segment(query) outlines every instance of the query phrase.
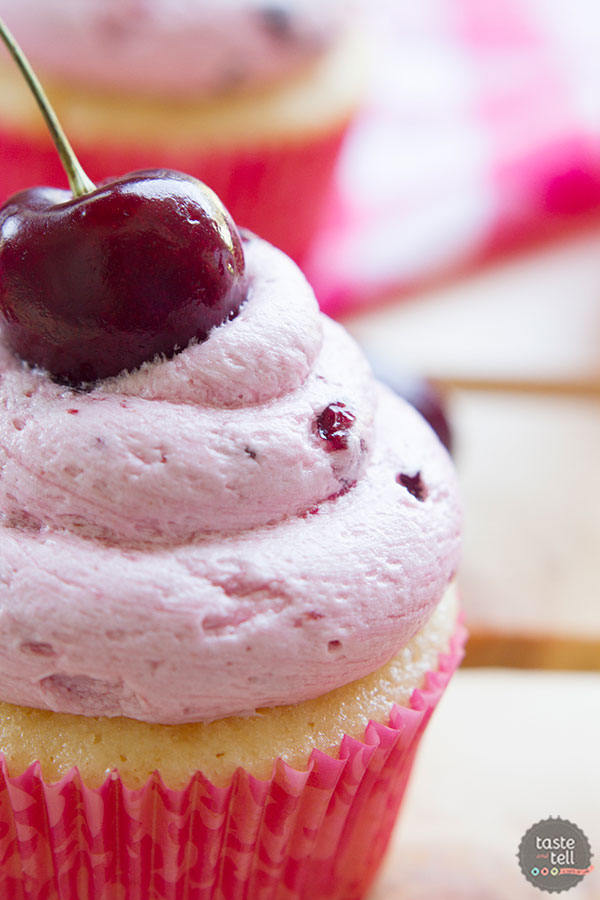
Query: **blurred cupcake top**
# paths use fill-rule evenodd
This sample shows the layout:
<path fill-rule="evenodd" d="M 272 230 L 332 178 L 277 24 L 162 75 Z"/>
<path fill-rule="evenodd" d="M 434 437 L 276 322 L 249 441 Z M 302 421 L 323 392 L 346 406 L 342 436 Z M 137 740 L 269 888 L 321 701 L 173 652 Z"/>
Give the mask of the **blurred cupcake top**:
<path fill-rule="evenodd" d="M 294 73 L 328 47 L 341 31 L 354 0 L 164 0 L 6 0 L 1 13 L 35 66 L 44 74 L 83 86 L 143 94 L 170 96 L 212 95 L 268 83 Z"/>
<path fill-rule="evenodd" d="M 375 670 L 404 646 L 428 618 L 452 578 L 458 559 L 460 514 L 453 466 L 446 452 L 417 412 L 375 383 L 361 352 L 343 329 L 320 314 L 313 293 L 294 263 L 269 245 L 253 237 L 245 243 L 250 292 L 236 319 L 213 330 L 206 342 L 101 383 L 87 393 L 68 390 L 19 362 L 0 344 L 0 698 L 16 703 L 88 715 L 120 715 L 166 723 L 217 718 L 315 697 Z"/>

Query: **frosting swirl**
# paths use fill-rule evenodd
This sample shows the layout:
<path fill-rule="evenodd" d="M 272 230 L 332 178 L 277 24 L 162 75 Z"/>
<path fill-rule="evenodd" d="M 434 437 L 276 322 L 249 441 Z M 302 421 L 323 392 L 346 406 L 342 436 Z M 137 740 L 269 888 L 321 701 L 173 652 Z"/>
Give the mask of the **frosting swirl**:
<path fill-rule="evenodd" d="M 152 97 L 158 95 L 179 97 L 219 93 L 264 84 L 288 75 L 316 57 L 341 31 L 351 0 L 279 0 L 275 3 L 264 0 L 89 0 L 4 0 L 3 16 L 20 39 L 31 60 L 47 74 L 83 86 L 136 93 Z"/>
<path fill-rule="evenodd" d="M 167 723 L 216 718 L 316 696 L 378 668 L 415 634 L 441 597 L 457 564 L 460 519 L 453 468 L 444 450 L 414 410 L 375 384 L 359 350 L 343 329 L 320 314 L 310 288 L 294 264 L 276 249 L 253 237 L 245 246 L 251 292 L 238 317 L 167 361 L 157 360 L 81 394 L 55 384 L 42 372 L 28 369 L 0 346 L 0 697 L 12 702 L 73 713 L 119 715 Z"/>

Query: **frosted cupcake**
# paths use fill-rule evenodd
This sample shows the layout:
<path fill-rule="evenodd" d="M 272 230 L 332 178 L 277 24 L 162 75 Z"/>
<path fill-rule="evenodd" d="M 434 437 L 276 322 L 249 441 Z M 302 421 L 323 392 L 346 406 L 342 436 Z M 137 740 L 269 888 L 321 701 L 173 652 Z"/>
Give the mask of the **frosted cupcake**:
<path fill-rule="evenodd" d="M 314 235 L 342 137 L 360 99 L 363 66 L 355 39 L 348 34 L 350 0 L 284 0 L 275 4 L 253 0 L 179 0 L 121 0 L 107 4 L 104 0 L 7 0 L 2 11 L 40 75 L 89 175 L 95 179 L 159 164 L 198 175 L 219 194 L 238 222 L 256 231 L 299 260 Z M 0 200 L 32 183 L 64 184 L 64 178 L 32 101 L 3 60 L 0 75 Z"/>
<path fill-rule="evenodd" d="M 5 892 L 26 874 L 32 897 L 46 885 L 65 891 L 87 872 L 91 898 L 127 885 L 128 897 L 183 897 L 189 884 L 203 897 L 236 897 L 259 883 L 262 897 L 359 897 L 369 883 L 387 841 L 420 733 L 459 654 L 456 599 L 451 587 L 458 551 L 459 516 L 454 473 L 445 450 L 414 410 L 374 383 L 359 350 L 343 330 L 320 314 L 310 288 L 290 260 L 260 240 L 245 242 L 250 295 L 237 317 L 168 361 L 156 361 L 81 393 L 56 384 L 43 371 L 28 369 L 0 344 L 0 425 L 0 601 L 0 746 L 5 758 L 0 796 L 0 838 Z M 161 858 L 144 876 L 149 845 Z"/>
<path fill-rule="evenodd" d="M 445 450 L 415 410 L 375 383 L 359 350 L 342 328 L 321 315 L 309 286 L 291 260 L 256 237 L 244 239 L 249 294 L 238 315 L 169 360 L 159 359 L 81 392 L 57 384 L 42 370 L 27 367 L 0 342 L 0 745 L 3 756 L 0 790 L 0 880 L 5 896 L 74 896 L 85 887 L 90 897 L 359 898 L 369 885 L 386 845 L 422 731 L 459 656 L 461 636 L 452 581 L 458 558 L 460 517 L 454 471 Z"/>
<path fill-rule="evenodd" d="M 453 468 L 446 452 L 416 412 L 375 383 L 361 352 L 343 330 L 320 314 L 313 292 L 289 257 L 247 232 L 242 238 L 227 211 L 207 187 L 188 175 L 163 169 L 130 173 L 97 187 L 83 171 L 17 44 L 0 20 L 0 35 L 31 86 L 66 170 L 71 192 L 41 186 L 13 195 L 0 211 L 0 887 L 8 897 L 169 898 L 309 900 L 361 897 L 386 845 L 421 733 L 460 654 L 461 631 L 451 582 L 457 561 L 460 518 Z"/>

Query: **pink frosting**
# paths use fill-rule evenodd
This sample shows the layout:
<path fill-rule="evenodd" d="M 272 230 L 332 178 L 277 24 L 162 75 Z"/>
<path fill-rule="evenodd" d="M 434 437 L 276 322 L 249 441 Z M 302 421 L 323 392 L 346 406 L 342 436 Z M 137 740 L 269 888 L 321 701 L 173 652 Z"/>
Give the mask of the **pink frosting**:
<path fill-rule="evenodd" d="M 19 40 L 34 66 L 39 66 L 42 74 L 50 74 L 76 84 L 151 95 L 184 96 L 212 94 L 268 82 L 286 76 L 327 47 L 341 30 L 351 0 L 174 0 L 3 0 L 2 15 Z"/>
<path fill-rule="evenodd" d="M 386 662 L 423 624 L 446 589 L 457 564 L 460 518 L 453 464 L 429 428 L 413 409 L 375 383 L 358 348 L 342 328 L 320 314 L 310 288 L 294 264 L 266 243 L 253 238 L 245 245 L 251 292 L 238 317 L 168 361 L 157 360 L 81 394 L 55 384 L 43 372 L 27 369 L 0 344 L 0 697 L 11 702 L 82 714 L 126 715 L 143 720 L 178 723 L 253 712 L 257 707 L 298 702 L 359 678 Z M 336 449 L 318 432 L 317 419 L 331 403 L 342 403 L 353 417 L 344 446 Z M 398 481 L 400 473 L 421 479 L 417 497 Z"/>

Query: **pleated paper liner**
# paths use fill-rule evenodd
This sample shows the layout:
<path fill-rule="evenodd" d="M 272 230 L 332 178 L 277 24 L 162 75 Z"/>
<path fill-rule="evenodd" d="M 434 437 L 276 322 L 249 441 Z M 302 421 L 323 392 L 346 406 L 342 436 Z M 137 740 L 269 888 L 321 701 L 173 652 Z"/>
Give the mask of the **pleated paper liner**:
<path fill-rule="evenodd" d="M 369 722 L 363 741 L 345 735 L 335 756 L 313 749 L 306 771 L 299 771 L 278 758 L 271 779 L 263 782 L 239 768 L 228 787 L 217 787 L 197 772 L 184 790 L 168 790 L 157 773 L 139 790 L 128 790 L 115 770 L 98 789 L 87 788 L 75 768 L 57 783 L 45 783 L 38 762 L 19 775 L 11 778 L 3 758 L 0 765 L 0 896 L 9 900 L 282 900 L 359 900 L 372 882 L 388 842 L 421 735 L 449 679 L 462 657 L 466 631 L 459 625 L 447 654 L 440 655 L 438 670 L 427 674 L 424 687 L 413 692 L 409 708 L 393 706 L 388 725 Z"/>
<path fill-rule="evenodd" d="M 200 178 L 217 193 L 239 226 L 247 227 L 285 252 L 298 262 L 302 260 L 317 234 L 322 214 L 329 199 L 333 170 L 348 123 L 337 122 L 329 131 L 252 146 L 195 149 L 167 141 L 160 146 L 153 143 L 128 146 L 124 143 L 98 140 L 93 146 L 77 140 L 77 152 L 85 171 L 96 183 L 135 170 L 149 168 L 172 168 Z M 39 136 L 22 134 L 0 124 L 0 206 L 13 193 L 35 185 L 66 186 L 66 178 L 56 151 L 44 133 Z"/>

